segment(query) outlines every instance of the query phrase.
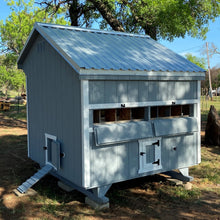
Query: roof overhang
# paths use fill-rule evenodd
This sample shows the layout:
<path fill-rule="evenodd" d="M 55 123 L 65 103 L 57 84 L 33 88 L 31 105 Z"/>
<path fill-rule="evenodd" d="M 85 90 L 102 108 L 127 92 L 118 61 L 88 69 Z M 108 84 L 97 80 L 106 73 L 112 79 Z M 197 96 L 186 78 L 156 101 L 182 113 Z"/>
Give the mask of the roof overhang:
<path fill-rule="evenodd" d="M 183 80 L 181 81 L 188 80 L 204 80 L 205 78 L 205 72 L 172 72 L 168 71 L 164 72 L 156 71 L 147 71 L 119 70 L 107 70 L 103 69 L 99 70 L 95 69 L 82 69 L 81 67 L 80 72 L 80 79 L 83 80 L 161 80 L 165 81 L 170 80 Z"/>

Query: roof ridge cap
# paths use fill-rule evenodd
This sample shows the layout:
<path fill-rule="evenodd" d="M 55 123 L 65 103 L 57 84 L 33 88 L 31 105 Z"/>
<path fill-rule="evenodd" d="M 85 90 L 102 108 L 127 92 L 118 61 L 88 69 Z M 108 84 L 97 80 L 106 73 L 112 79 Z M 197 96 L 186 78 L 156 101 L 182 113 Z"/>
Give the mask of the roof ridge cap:
<path fill-rule="evenodd" d="M 71 30 L 86 32 L 97 33 L 102 34 L 117 35 L 133 37 L 148 38 L 148 39 L 152 37 L 148 36 L 150 35 L 136 34 L 124 32 L 115 31 L 111 31 L 96 29 L 90 29 L 81 27 L 73 26 L 62 25 L 54 24 L 44 23 L 36 22 L 35 25 L 35 27 L 40 26 L 54 28 L 64 29 Z"/>

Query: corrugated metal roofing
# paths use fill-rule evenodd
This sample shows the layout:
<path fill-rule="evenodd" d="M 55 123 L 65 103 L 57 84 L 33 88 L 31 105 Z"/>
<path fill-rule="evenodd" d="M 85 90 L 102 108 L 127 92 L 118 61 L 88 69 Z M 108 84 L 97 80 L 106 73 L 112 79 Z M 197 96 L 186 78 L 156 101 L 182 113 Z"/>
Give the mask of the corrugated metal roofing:
<path fill-rule="evenodd" d="M 111 32 L 86 29 L 76 27 L 72 27 L 37 23 L 34 27 L 52 44 L 56 44 L 56 48 L 64 53 L 81 68 L 87 69 L 126 70 L 174 72 L 204 72 L 204 70 L 186 59 L 163 46 L 156 41 L 145 35 L 136 35 L 117 32 Z"/>

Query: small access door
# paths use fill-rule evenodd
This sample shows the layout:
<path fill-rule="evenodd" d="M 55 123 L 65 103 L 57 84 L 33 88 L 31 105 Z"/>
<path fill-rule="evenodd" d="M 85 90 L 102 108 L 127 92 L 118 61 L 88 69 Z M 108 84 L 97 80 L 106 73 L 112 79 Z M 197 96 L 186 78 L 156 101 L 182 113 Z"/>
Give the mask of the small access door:
<path fill-rule="evenodd" d="M 60 168 L 61 150 L 60 142 L 58 141 L 56 136 L 51 135 L 47 134 L 45 134 L 45 154 L 46 164 L 48 164 L 52 165 L 55 170 L 59 170 Z"/>
<path fill-rule="evenodd" d="M 161 138 L 150 138 L 152 139 L 147 139 L 139 140 L 139 170 L 138 172 L 139 174 L 156 170 L 161 169 L 162 169 L 161 160 Z"/>

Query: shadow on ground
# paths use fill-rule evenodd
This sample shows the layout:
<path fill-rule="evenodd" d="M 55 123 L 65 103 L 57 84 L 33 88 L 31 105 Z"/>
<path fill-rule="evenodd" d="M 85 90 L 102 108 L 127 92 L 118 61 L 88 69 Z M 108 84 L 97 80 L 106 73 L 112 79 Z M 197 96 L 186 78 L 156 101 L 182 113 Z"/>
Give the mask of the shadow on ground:
<path fill-rule="evenodd" d="M 107 196 L 110 200 L 110 209 L 100 211 L 96 211 L 84 204 L 84 195 L 76 191 L 66 193 L 57 186 L 57 179 L 49 175 L 42 179 L 33 188 L 39 193 L 33 197 L 24 197 L 18 198 L 11 191 L 16 188 L 24 181 L 35 173 L 40 167 L 27 157 L 27 135 L 21 135 L 20 136 L 12 135 L 0 136 L 0 219 L 24 219 L 28 218 L 47 219 L 139 219 L 217 219 L 220 215 L 220 202 L 216 199 L 219 196 L 214 192 L 201 192 L 201 197 L 190 199 L 182 199 L 177 196 L 173 196 L 170 192 L 170 187 L 166 180 L 163 176 L 156 175 L 119 183 L 113 185 L 108 192 Z"/>

